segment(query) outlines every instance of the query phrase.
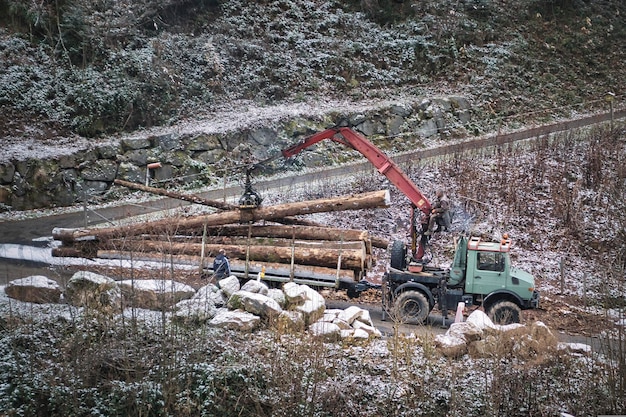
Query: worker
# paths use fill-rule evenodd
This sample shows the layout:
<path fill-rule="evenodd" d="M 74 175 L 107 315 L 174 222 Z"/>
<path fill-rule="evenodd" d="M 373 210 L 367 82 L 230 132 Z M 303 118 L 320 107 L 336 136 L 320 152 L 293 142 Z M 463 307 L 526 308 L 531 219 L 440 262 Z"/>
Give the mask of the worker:
<path fill-rule="evenodd" d="M 213 264 L 213 270 L 214 278 L 218 280 L 228 277 L 231 273 L 229 261 L 225 254 L 224 248 L 220 249 L 218 254 L 215 258 Z"/>
<path fill-rule="evenodd" d="M 435 224 L 437 224 L 441 227 L 436 230 L 440 230 L 442 228 L 448 231 L 450 227 L 450 215 L 449 211 L 450 207 L 450 203 L 448 198 L 442 190 L 436 190 L 436 200 L 432 207 L 431 215 L 430 217 L 428 229 L 423 235 L 432 235 Z"/>

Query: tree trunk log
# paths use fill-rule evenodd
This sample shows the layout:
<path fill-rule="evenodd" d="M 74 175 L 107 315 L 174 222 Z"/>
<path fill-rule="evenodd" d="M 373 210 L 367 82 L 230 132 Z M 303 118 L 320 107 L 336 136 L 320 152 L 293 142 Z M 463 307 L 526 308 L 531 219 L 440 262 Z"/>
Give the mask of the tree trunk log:
<path fill-rule="evenodd" d="M 164 189 L 147 186 L 142 184 L 115 179 L 114 184 L 142 191 L 156 195 L 160 195 L 193 203 L 217 208 L 223 210 L 235 210 L 239 208 L 239 206 L 216 200 L 205 199 L 194 195 L 190 195 L 169 191 Z M 315 222 L 289 217 L 277 220 L 277 222 L 284 224 L 294 224 L 299 225 L 316 226 Z"/>
<path fill-rule="evenodd" d="M 94 237 L 99 240 L 105 240 L 113 237 L 134 236 L 144 234 L 163 234 L 176 235 L 179 230 L 202 229 L 204 225 L 215 226 L 237 223 L 250 223 L 260 220 L 275 220 L 290 216 L 301 215 L 324 212 L 331 212 L 372 208 L 387 207 L 389 203 L 389 192 L 385 190 L 350 196 L 291 203 L 248 210 L 237 210 L 179 219 L 169 219 L 139 224 L 117 227 L 86 229 L 53 229 L 53 236 L 65 242 L 72 242 L 76 240 Z"/>
<path fill-rule="evenodd" d="M 315 240 L 304 240 L 268 237 L 266 238 L 261 237 L 255 238 L 239 237 L 208 237 L 206 243 L 216 245 L 260 246 L 277 247 L 288 247 L 313 248 L 342 249 L 367 250 L 367 246 L 365 241 L 337 241 Z M 178 243 L 201 243 L 201 237 L 190 238 L 183 236 L 170 239 Z"/>
<path fill-rule="evenodd" d="M 280 263 L 253 261 L 247 264 L 248 278 L 256 278 L 258 273 L 264 268 L 265 270 L 266 280 L 286 282 L 292 278 L 299 281 L 307 280 L 311 283 L 318 282 L 332 283 L 337 279 L 344 282 L 356 282 L 362 277 L 351 270 L 297 264 L 291 265 Z M 150 253 L 141 254 L 122 251 L 100 250 L 97 254 L 98 258 L 156 262 L 158 263 L 190 265 L 199 266 L 201 261 L 200 256 L 184 255 L 177 255 Z M 246 270 L 246 262 L 235 259 L 230 259 L 231 270 L 239 276 Z M 203 264 L 204 268 L 211 270 L 213 258 L 205 258 Z"/>
<path fill-rule="evenodd" d="M 235 205 L 215 200 L 209 200 L 193 195 L 188 195 L 170 191 L 164 189 L 152 187 L 137 183 L 135 183 L 118 179 L 114 179 L 114 184 L 158 195 L 166 196 L 172 198 L 217 208 L 224 210 L 234 210 L 239 208 Z"/>
<path fill-rule="evenodd" d="M 293 262 L 299 264 L 336 268 L 339 264 L 339 269 L 349 269 L 362 271 L 368 269 L 371 263 L 371 258 L 365 254 L 365 250 L 345 249 L 301 248 L 263 246 L 223 245 L 205 244 L 205 253 L 209 256 L 217 254 L 220 249 L 224 249 L 230 258 L 247 259 L 254 261 L 284 263 L 291 263 L 293 258 Z M 202 244 L 190 243 L 175 243 L 164 241 L 153 241 L 115 240 L 107 243 L 103 249 L 114 250 L 132 251 L 140 256 L 146 253 L 153 252 L 176 255 L 200 255 L 202 248 Z"/>

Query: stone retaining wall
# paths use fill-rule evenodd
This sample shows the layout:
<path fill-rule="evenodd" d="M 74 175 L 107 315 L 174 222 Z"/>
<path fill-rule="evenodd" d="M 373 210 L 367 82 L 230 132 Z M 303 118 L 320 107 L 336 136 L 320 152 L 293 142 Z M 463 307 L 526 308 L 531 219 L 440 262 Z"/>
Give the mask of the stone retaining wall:
<path fill-rule="evenodd" d="M 72 205 L 85 200 L 115 198 L 111 193 L 111 186 L 115 178 L 144 184 L 148 178 L 154 186 L 179 185 L 196 182 L 200 185 L 216 184 L 227 168 L 243 158 L 263 159 L 307 136 L 331 126 L 350 126 L 369 137 L 384 150 L 391 147 L 386 141 L 391 141 L 390 137 L 411 133 L 402 139 L 407 142 L 399 145 L 405 149 L 415 148 L 422 140 L 444 133 L 448 135 L 463 134 L 470 121 L 470 102 L 462 97 L 450 97 L 399 104 L 358 114 L 328 114 L 321 119 L 298 118 L 268 126 L 223 134 L 210 133 L 192 134 L 171 133 L 134 139 L 124 139 L 115 144 L 97 145 L 70 155 L 56 156 L 52 155 L 47 159 L 30 159 L 0 163 L 0 208 L 18 210 Z M 314 165 L 322 165 L 330 163 L 324 157 L 307 161 Z M 162 167 L 147 171 L 147 165 L 159 161 Z"/>

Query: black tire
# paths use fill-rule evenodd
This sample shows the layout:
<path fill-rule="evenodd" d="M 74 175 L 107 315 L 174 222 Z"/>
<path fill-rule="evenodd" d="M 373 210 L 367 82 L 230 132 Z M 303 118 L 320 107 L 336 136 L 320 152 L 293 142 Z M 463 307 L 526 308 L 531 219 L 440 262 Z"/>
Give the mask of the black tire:
<path fill-rule="evenodd" d="M 496 324 L 507 325 L 507 324 L 518 323 L 520 322 L 521 314 L 521 310 L 519 306 L 512 302 L 508 301 L 499 301 L 494 304 L 488 309 L 487 314 L 492 321 Z"/>
<path fill-rule="evenodd" d="M 405 291 L 397 296 L 394 305 L 394 312 L 397 317 L 402 323 L 415 324 L 423 324 L 426 320 L 431 309 L 427 297 L 422 292 L 416 291 Z"/>
<path fill-rule="evenodd" d="M 401 241 L 396 240 L 392 244 L 390 254 L 390 266 L 395 269 L 402 270 L 406 269 L 406 245 Z"/>

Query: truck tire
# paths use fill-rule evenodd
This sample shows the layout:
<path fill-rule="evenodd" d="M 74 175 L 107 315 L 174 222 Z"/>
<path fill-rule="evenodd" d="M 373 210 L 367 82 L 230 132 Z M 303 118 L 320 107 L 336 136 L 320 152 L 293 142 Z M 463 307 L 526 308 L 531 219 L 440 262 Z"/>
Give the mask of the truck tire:
<path fill-rule="evenodd" d="M 512 302 L 508 301 L 499 301 L 494 304 L 488 309 L 487 314 L 494 323 L 503 325 L 515 323 L 519 323 L 521 315 L 521 310 L 519 306 Z"/>
<path fill-rule="evenodd" d="M 394 313 L 391 317 L 397 316 L 397 319 L 403 323 L 414 324 L 423 324 L 426 320 L 430 311 L 430 306 L 427 297 L 422 292 L 416 291 L 405 291 L 397 296 L 394 305 Z"/>
<path fill-rule="evenodd" d="M 406 245 L 401 241 L 397 240 L 392 243 L 390 255 L 390 266 L 395 269 L 402 270 L 406 269 Z"/>

